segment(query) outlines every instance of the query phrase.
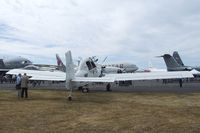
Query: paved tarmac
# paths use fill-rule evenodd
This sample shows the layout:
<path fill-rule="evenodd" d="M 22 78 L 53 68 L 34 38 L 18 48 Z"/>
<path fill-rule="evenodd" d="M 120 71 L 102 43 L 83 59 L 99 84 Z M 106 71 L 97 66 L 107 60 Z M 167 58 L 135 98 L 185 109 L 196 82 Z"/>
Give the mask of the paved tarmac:
<path fill-rule="evenodd" d="M 163 84 L 162 81 L 150 80 L 152 81 L 134 81 L 132 85 L 128 86 L 119 86 L 119 85 L 114 83 L 110 85 L 113 92 L 181 92 L 200 92 L 200 82 L 199 80 L 187 82 L 183 82 L 183 87 L 182 85 L 181 89 L 178 82 Z M 54 83 L 48 82 L 46 83 L 38 85 L 40 86 L 36 85 L 34 88 L 30 83 L 29 85 L 29 89 L 50 89 L 50 90 L 54 89 L 61 90 L 65 90 L 65 83 Z M 90 92 L 93 92 L 106 91 L 106 84 L 100 84 L 96 85 L 89 85 Z M 15 85 L 13 82 L 12 84 L 8 83 L 2 83 L 4 84 L 0 84 L 0 90 L 4 90 L 7 89 L 11 90 L 15 90 Z"/>

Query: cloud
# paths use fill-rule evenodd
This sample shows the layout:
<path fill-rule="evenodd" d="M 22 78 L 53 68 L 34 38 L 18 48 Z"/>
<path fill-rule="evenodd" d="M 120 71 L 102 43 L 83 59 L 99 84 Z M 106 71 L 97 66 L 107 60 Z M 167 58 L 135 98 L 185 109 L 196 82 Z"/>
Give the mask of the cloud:
<path fill-rule="evenodd" d="M 123 1 L 117 0 L 91 0 L 93 1 L 87 0 L 41 0 L 0 0 L 0 48 L 1 54 L 6 54 L 19 56 L 22 55 L 34 59 L 35 63 L 55 63 L 55 53 L 58 53 L 64 57 L 64 53 L 68 50 L 72 50 L 73 56 L 75 58 L 81 56 L 85 57 L 95 55 L 103 57 L 110 56 L 110 61 L 115 62 L 129 62 L 137 64 L 140 67 L 147 67 L 149 60 L 153 60 L 153 66 L 165 67 L 164 63 L 161 59 L 153 58 L 157 55 L 160 55 L 164 53 L 171 53 L 176 50 L 181 54 L 184 60 L 185 64 L 199 65 L 198 58 L 200 55 L 199 43 L 200 27 L 200 1 L 196 0 L 181 0 L 173 1 L 153 0 L 149 1 L 145 0 L 127 0 Z"/>

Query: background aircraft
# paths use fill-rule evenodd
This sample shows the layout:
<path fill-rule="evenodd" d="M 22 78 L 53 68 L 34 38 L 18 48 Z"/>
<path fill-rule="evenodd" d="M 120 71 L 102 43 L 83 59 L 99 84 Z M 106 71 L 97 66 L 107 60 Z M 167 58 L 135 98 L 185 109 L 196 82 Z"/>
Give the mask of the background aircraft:
<path fill-rule="evenodd" d="M 60 70 L 61 68 L 59 66 L 55 65 L 39 64 L 34 64 L 29 60 L 25 58 L 21 57 L 16 57 L 18 58 L 4 59 L 5 60 L 1 59 L 0 60 L 0 81 L 3 82 L 15 80 L 15 77 L 8 76 L 6 75 L 5 77 L 5 73 L 12 69 L 16 69 L 19 68 L 27 70 L 32 70 L 47 71 L 51 71 Z"/>
<path fill-rule="evenodd" d="M 150 67 L 146 69 L 144 69 L 144 72 L 166 72 L 168 70 L 164 69 L 159 69 L 154 67 Z"/>
<path fill-rule="evenodd" d="M 53 65 L 43 64 L 37 64 L 33 63 L 28 65 L 24 67 L 22 68 L 24 69 L 29 70 L 33 70 L 48 71 L 54 71 L 59 70 L 65 72 L 65 68 L 66 70 L 65 66 L 58 55 L 57 53 L 56 55 L 57 65 Z"/>
<path fill-rule="evenodd" d="M 117 64 L 108 64 L 103 66 L 108 67 L 115 67 L 120 68 L 124 71 L 122 72 L 130 73 L 134 72 L 138 70 L 138 68 L 135 64 L 127 63 L 121 63 Z"/>
<path fill-rule="evenodd" d="M 183 66 L 176 61 L 174 57 L 169 54 L 165 54 L 161 56 L 157 56 L 159 57 L 163 57 L 164 60 L 168 71 L 190 71 L 193 69 L 189 66 Z"/>
<path fill-rule="evenodd" d="M 174 51 L 173 54 L 174 59 L 176 60 L 178 64 L 179 64 L 183 67 L 191 67 L 191 68 L 196 70 L 199 71 L 200 71 L 200 66 L 196 67 L 190 66 L 185 66 L 183 62 L 182 61 L 182 60 L 177 51 Z"/>
<path fill-rule="evenodd" d="M 58 66 L 54 65 L 40 64 L 33 64 L 31 65 L 26 66 L 22 69 L 33 70 L 47 71 L 52 71 L 59 70 Z"/>
<path fill-rule="evenodd" d="M 148 68 L 143 69 L 145 70 L 139 71 L 142 72 L 166 72 L 168 70 L 166 69 L 162 69 L 154 67 L 151 61 L 149 61 L 148 66 Z"/>
<path fill-rule="evenodd" d="M 22 68 L 28 65 L 32 64 L 33 63 L 29 60 L 25 58 L 21 57 L 16 57 L 18 58 L 6 59 L 0 59 L 0 77 L 3 77 L 7 71 L 8 72 L 10 69 L 21 68 Z"/>
<path fill-rule="evenodd" d="M 59 69 L 60 70 L 64 72 L 65 72 L 66 68 L 66 67 L 62 61 L 58 54 L 56 54 L 57 65 Z"/>

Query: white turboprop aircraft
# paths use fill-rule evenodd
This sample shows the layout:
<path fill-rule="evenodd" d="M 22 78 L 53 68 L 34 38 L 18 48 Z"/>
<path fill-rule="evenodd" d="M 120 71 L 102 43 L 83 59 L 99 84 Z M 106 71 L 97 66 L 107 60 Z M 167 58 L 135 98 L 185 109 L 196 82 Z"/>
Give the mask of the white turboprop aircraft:
<path fill-rule="evenodd" d="M 81 61 L 77 71 L 75 73 L 74 69 L 74 65 L 72 59 L 71 51 L 69 51 L 65 54 L 66 58 L 66 72 L 56 71 L 52 72 L 50 71 L 46 71 L 28 70 L 16 69 L 10 70 L 7 74 L 27 73 L 28 76 L 31 76 L 30 80 L 39 80 L 60 81 L 66 81 L 66 88 L 70 90 L 70 94 L 69 95 L 68 100 L 72 100 L 72 90 L 79 87 L 83 87 L 83 86 L 88 84 L 89 83 L 97 83 L 95 82 L 109 83 L 107 84 L 117 81 L 122 81 L 139 80 L 143 80 L 164 79 L 174 79 L 179 78 L 177 79 L 187 78 L 191 78 L 193 77 L 192 73 L 187 71 L 171 72 L 150 73 L 128 73 L 114 74 L 110 74 L 102 75 L 101 69 L 97 68 L 95 63 L 94 62 L 91 58 L 87 58 Z"/>
<path fill-rule="evenodd" d="M 125 73 L 131 73 L 136 71 L 137 69 L 138 71 L 138 67 L 135 64 L 127 63 L 112 64 L 102 65 L 107 58 L 107 57 L 105 58 L 101 64 L 97 64 L 98 59 L 96 59 L 96 56 L 93 56 L 91 59 L 93 60 L 97 67 L 97 68 L 99 67 L 102 71 L 102 73 L 109 74 L 120 73 L 124 72 Z M 61 70 L 65 72 L 66 68 L 64 64 L 58 54 L 56 54 L 57 65 L 59 68 Z M 81 59 L 76 61 L 78 61 L 78 66 L 79 66 L 82 59 L 81 57 Z"/>

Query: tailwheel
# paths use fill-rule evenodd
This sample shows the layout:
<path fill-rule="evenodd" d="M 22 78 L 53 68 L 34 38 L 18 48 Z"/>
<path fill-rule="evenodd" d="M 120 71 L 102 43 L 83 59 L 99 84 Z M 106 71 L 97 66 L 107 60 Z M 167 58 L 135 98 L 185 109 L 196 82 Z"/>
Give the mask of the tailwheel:
<path fill-rule="evenodd" d="M 107 83 L 106 90 L 109 91 L 113 91 L 109 88 L 111 88 L 110 82 L 108 85 Z"/>
<path fill-rule="evenodd" d="M 68 96 L 68 101 L 72 101 L 72 96 Z"/>
<path fill-rule="evenodd" d="M 72 101 L 72 88 L 70 88 L 69 96 L 68 97 L 68 101 Z"/>
<path fill-rule="evenodd" d="M 82 93 L 88 93 L 89 91 L 89 89 L 87 88 L 82 88 Z"/>

